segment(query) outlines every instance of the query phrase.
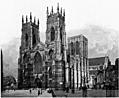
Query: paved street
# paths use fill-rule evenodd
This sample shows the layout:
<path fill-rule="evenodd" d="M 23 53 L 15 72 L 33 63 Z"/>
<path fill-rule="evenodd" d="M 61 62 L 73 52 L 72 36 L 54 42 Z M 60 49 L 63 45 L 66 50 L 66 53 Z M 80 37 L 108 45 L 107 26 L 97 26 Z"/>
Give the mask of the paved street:
<path fill-rule="evenodd" d="M 38 96 L 38 91 L 36 90 L 32 90 L 32 93 L 30 94 L 29 90 L 15 90 L 17 91 L 10 90 L 9 92 L 7 91 L 3 92 L 2 95 L 4 97 L 14 97 L 12 96 L 17 97 L 52 97 L 52 94 L 47 92 L 47 90 L 43 90 L 43 94 Z M 69 93 L 64 92 L 66 91 L 58 90 L 58 91 L 54 91 L 54 92 L 57 98 L 58 97 L 82 97 L 82 90 L 78 91 L 80 90 L 75 90 L 75 92 L 76 93 L 72 94 L 70 89 Z M 92 89 L 88 89 L 87 93 L 87 97 L 106 97 L 106 90 L 102 90 L 100 89 L 96 90 Z"/>
<path fill-rule="evenodd" d="M 55 95 L 58 97 L 64 97 L 62 96 L 69 97 L 82 97 L 83 95 L 82 94 L 82 90 L 78 91 L 80 90 L 75 90 L 75 92 L 73 95 L 70 89 L 69 93 L 67 93 L 63 91 L 55 91 Z M 87 91 L 87 97 L 106 97 L 106 90 L 98 89 L 99 90 L 89 89 Z M 117 92 L 116 95 L 114 96 L 117 96 Z M 118 93 L 119 93 L 119 92 L 118 91 Z"/>
<path fill-rule="evenodd" d="M 52 97 L 52 94 L 51 93 L 47 93 L 47 90 L 43 90 L 43 91 L 42 95 L 40 95 L 38 96 L 38 91 L 36 89 L 31 91 L 33 92 L 30 94 L 29 90 L 17 90 L 15 91 L 11 90 L 3 92 L 2 95 L 3 97 Z"/>

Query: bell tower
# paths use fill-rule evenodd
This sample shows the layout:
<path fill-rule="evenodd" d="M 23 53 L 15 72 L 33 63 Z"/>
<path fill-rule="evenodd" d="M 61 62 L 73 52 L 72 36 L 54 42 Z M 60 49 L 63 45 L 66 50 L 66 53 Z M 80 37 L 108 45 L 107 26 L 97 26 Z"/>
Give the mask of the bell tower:
<path fill-rule="evenodd" d="M 50 13 L 49 14 L 49 10 L 47 6 L 47 13 L 46 11 L 47 15 L 47 22 L 46 26 L 47 24 L 46 33 L 46 40 L 45 44 L 46 43 L 48 47 L 51 46 L 53 46 L 55 51 L 55 53 L 59 54 L 63 53 L 62 48 L 63 48 L 62 45 L 65 46 L 66 44 L 66 39 L 65 24 L 65 10 L 62 11 L 62 7 L 59 11 L 59 3 L 57 6 L 57 11 L 58 12 L 54 13 L 53 8 L 53 6 Z"/>
<path fill-rule="evenodd" d="M 33 75 L 33 63 L 30 61 L 32 61 L 31 58 L 31 54 L 34 50 L 35 52 L 35 47 L 37 46 L 40 41 L 39 34 L 39 18 L 37 22 L 35 17 L 34 16 L 34 21 L 32 21 L 32 15 L 30 12 L 30 17 L 28 21 L 28 17 L 26 15 L 25 19 L 26 18 L 25 20 L 23 15 L 22 18 L 22 28 L 21 32 L 22 30 L 21 41 L 21 45 L 19 51 L 20 56 L 19 54 L 18 65 L 18 86 L 19 88 L 23 88 L 25 86 L 23 86 L 26 82 L 27 81 L 32 81 L 28 79 L 32 79 L 27 77 L 32 77 Z M 29 85 L 30 82 L 26 83 Z"/>
<path fill-rule="evenodd" d="M 36 19 L 34 16 L 34 23 L 32 20 L 32 15 L 30 12 L 30 18 L 28 22 L 28 18 L 26 15 L 26 21 L 24 21 L 24 16 L 22 16 L 22 29 L 21 44 L 21 49 L 23 50 L 28 49 L 32 49 L 38 44 L 40 40 L 39 35 L 39 18 L 36 24 Z"/>
<path fill-rule="evenodd" d="M 55 88 L 62 88 L 64 84 L 65 79 L 63 78 L 65 77 L 64 72 L 64 68 L 65 64 L 64 63 L 66 60 L 66 40 L 65 23 L 65 10 L 62 10 L 62 8 L 59 8 L 59 4 L 58 2 L 57 8 L 57 12 L 55 13 L 53 9 L 53 5 L 50 13 L 48 7 L 47 8 L 47 12 L 46 10 L 47 15 L 46 32 L 46 39 L 45 43 L 48 50 L 47 49 L 48 54 L 47 57 L 48 63 L 49 61 L 51 65 L 52 73 L 55 75 L 52 75 L 52 80 L 55 81 L 51 83 L 55 84 Z"/>

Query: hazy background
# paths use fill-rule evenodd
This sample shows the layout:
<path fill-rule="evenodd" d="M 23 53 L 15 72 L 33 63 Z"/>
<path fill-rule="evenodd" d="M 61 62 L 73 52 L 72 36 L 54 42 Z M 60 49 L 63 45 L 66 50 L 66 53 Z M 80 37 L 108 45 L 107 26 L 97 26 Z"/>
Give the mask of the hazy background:
<path fill-rule="evenodd" d="M 4 62 L 4 71 L 5 75 L 9 74 L 13 75 L 17 78 L 18 59 L 19 55 L 19 50 L 21 34 L 21 21 L 22 13 L 25 17 L 27 14 L 29 18 L 29 13 L 32 12 L 33 17 L 36 16 L 36 20 L 38 17 L 40 21 L 40 37 L 42 42 L 45 42 L 46 21 L 46 8 L 48 5 L 50 12 L 52 6 L 54 7 L 54 11 L 55 13 L 57 8 L 57 4 L 59 1 L 59 6 L 65 8 L 66 16 L 66 31 L 67 37 L 73 36 L 75 35 L 84 34 L 88 39 L 89 57 L 98 57 L 108 55 L 110 58 L 112 62 L 113 65 L 115 61 L 115 58 L 119 57 L 119 28 L 119 10 L 118 12 L 119 6 L 119 1 L 117 0 L 5 0 L 0 2 L 0 46 L 3 50 Z"/>

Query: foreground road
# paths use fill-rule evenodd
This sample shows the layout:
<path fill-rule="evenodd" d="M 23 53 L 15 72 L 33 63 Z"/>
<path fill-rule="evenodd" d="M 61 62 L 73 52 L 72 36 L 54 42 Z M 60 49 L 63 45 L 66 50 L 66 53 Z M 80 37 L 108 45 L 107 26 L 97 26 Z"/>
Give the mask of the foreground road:
<path fill-rule="evenodd" d="M 52 94 L 47 92 L 47 90 L 43 90 L 43 91 L 42 95 L 40 95 L 38 96 L 38 91 L 36 90 L 32 90 L 32 93 L 30 94 L 29 90 L 17 90 L 15 91 L 11 90 L 9 91 L 10 92 L 6 91 L 2 93 L 2 97 L 48 97 L 52 97 Z M 64 92 L 66 91 L 58 90 L 58 91 L 54 91 L 54 95 L 57 97 L 82 97 L 82 90 L 78 91 L 80 90 L 75 90 L 75 92 L 73 95 L 70 89 L 69 93 Z M 96 90 L 92 89 L 88 89 L 87 92 L 87 97 L 106 97 L 106 90 L 102 90 L 100 89 Z"/>
<path fill-rule="evenodd" d="M 73 94 L 70 89 L 69 93 L 67 93 L 63 91 L 59 90 L 61 91 L 54 91 L 54 95 L 57 97 L 65 97 L 63 96 L 68 97 L 83 97 L 83 96 L 82 92 L 83 94 L 82 90 L 78 91 L 80 90 L 75 90 L 75 93 Z M 106 90 L 98 89 L 97 90 L 93 89 L 88 89 L 87 92 L 87 97 L 106 97 Z M 119 93 L 119 90 L 115 95 L 117 98 L 117 93 Z M 109 91 L 109 93 L 110 93 L 110 92 Z"/>
<path fill-rule="evenodd" d="M 38 91 L 36 90 L 32 90 L 32 93 L 30 94 L 29 90 L 18 90 L 12 91 L 14 90 L 8 90 L 10 91 L 6 91 L 1 94 L 2 97 L 52 97 L 52 94 L 51 93 L 47 93 L 47 90 L 43 90 L 41 95 L 38 96 Z"/>

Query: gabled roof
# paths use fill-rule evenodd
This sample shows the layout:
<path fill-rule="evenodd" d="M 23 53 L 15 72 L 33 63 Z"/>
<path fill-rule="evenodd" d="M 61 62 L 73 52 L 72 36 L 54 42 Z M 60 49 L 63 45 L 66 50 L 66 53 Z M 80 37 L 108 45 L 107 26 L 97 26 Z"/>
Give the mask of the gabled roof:
<path fill-rule="evenodd" d="M 96 58 L 89 58 L 89 66 L 90 66 L 103 65 L 105 62 L 105 57 L 100 57 Z"/>

